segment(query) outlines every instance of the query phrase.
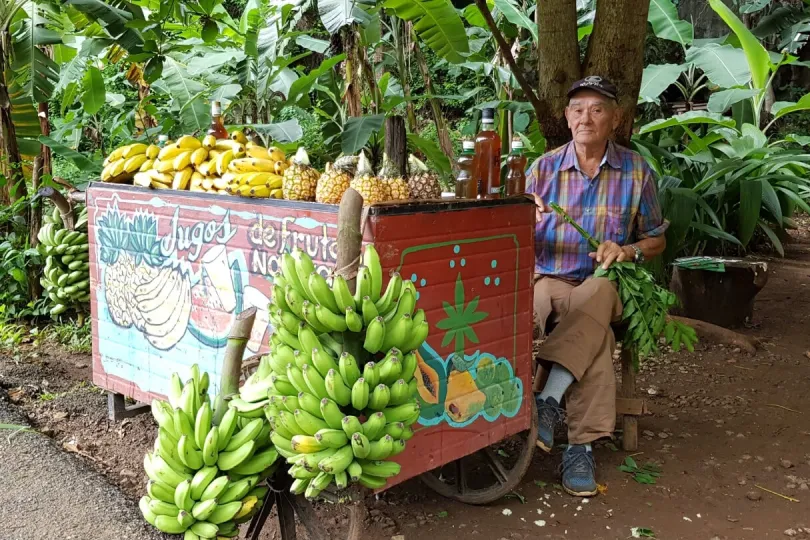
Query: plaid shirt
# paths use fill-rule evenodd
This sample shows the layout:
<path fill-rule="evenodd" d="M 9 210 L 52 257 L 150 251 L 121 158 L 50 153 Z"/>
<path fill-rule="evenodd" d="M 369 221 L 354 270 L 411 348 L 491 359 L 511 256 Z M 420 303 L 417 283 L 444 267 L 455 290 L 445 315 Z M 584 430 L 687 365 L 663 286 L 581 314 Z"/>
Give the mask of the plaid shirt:
<path fill-rule="evenodd" d="M 555 202 L 560 205 L 574 220 L 599 241 L 611 240 L 621 245 L 632 243 L 638 239 L 661 236 L 669 225 L 663 218 L 657 195 L 657 186 L 652 172 L 640 155 L 609 141 L 605 155 L 594 179 L 590 179 L 580 170 L 573 142 L 539 158 L 527 171 L 527 193 L 538 194 L 545 203 Z M 535 239 L 536 260 L 535 269 L 536 274 L 552 275 L 575 280 L 584 280 L 593 273 L 596 262 L 587 255 L 592 249 L 576 230 L 552 212 L 546 215 L 536 224 Z"/>

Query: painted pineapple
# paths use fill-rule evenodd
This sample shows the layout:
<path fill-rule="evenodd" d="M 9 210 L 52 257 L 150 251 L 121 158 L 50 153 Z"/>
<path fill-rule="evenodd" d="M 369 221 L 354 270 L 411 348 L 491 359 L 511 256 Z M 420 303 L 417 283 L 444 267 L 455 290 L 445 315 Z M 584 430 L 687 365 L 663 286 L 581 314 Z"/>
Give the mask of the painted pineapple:
<path fill-rule="evenodd" d="M 384 187 L 385 183 L 375 176 L 368 158 L 361 152 L 355 176 L 350 185 L 355 190 L 363 197 L 365 205 L 370 205 L 386 201 L 387 199 Z"/>
<path fill-rule="evenodd" d="M 409 166 L 409 177 L 408 182 L 411 199 L 440 199 L 442 191 L 436 173 L 429 171 L 427 165 L 413 155 L 410 155 L 408 160 Z"/>
<path fill-rule="evenodd" d="M 99 221 L 100 260 L 106 265 L 104 272 L 104 287 L 105 297 L 112 320 L 118 325 L 126 328 L 134 325 L 141 330 L 144 325 L 143 317 L 136 307 L 135 292 L 140 285 L 151 281 L 157 276 L 162 260 L 157 233 L 157 224 L 154 216 L 144 213 L 138 213 L 129 225 L 115 204 Z"/>
<path fill-rule="evenodd" d="M 394 162 L 387 157 L 384 153 L 383 160 L 383 166 L 379 175 L 386 187 L 386 191 L 387 199 L 397 201 L 409 199 L 409 186 L 405 179 L 400 175 Z"/>
<path fill-rule="evenodd" d="M 344 193 L 349 188 L 352 177 L 349 171 L 343 166 L 338 166 L 338 161 L 333 165 L 328 163 L 324 172 L 319 178 L 316 189 L 315 200 L 320 203 L 333 204 L 339 204 Z"/>
<path fill-rule="evenodd" d="M 282 186 L 283 198 L 291 200 L 308 201 L 314 201 L 316 196 L 316 187 L 320 176 L 317 170 L 311 167 L 308 155 L 304 148 L 300 147 L 295 155 L 292 159 L 290 165 L 284 172 Z"/>

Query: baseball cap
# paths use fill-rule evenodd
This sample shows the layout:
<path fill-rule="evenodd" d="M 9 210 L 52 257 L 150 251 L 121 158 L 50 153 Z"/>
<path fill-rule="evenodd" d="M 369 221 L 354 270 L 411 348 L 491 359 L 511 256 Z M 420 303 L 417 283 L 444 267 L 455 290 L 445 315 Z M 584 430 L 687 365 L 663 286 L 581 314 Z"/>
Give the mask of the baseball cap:
<path fill-rule="evenodd" d="M 599 93 L 611 99 L 615 100 L 617 99 L 618 91 L 615 85 L 606 79 L 599 76 L 589 76 L 575 82 L 570 88 L 567 94 L 570 99 L 577 91 L 589 89 Z"/>

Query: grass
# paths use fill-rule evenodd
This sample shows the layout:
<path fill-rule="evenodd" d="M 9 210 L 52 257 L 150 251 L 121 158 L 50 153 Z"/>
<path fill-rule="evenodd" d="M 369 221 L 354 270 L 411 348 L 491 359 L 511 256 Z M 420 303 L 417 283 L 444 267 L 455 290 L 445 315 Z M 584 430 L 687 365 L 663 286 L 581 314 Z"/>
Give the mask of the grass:
<path fill-rule="evenodd" d="M 44 333 L 59 344 L 66 347 L 70 352 L 88 354 L 92 352 L 92 340 L 91 325 L 88 320 L 84 325 L 78 327 L 74 322 L 57 323 L 50 325 L 45 329 Z"/>
<path fill-rule="evenodd" d="M 29 332 L 27 328 L 21 324 L 13 323 L 0 322 L 0 350 L 10 350 L 20 345 L 25 337 Z"/>

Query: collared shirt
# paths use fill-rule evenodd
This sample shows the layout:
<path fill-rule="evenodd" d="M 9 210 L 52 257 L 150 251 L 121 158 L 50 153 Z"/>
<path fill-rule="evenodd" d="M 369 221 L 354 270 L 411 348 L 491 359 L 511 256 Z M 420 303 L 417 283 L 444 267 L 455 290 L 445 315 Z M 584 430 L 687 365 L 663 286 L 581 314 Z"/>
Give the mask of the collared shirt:
<path fill-rule="evenodd" d="M 625 245 L 643 238 L 661 236 L 669 225 L 663 218 L 657 195 L 657 185 L 652 172 L 640 155 L 612 142 L 608 143 L 606 152 L 594 178 L 590 178 L 580 169 L 573 141 L 566 145 L 540 157 L 527 171 L 527 193 L 537 194 L 546 203 L 556 202 L 581 226 L 600 242 L 611 240 L 620 245 Z M 568 279 L 584 280 L 594 272 L 595 262 L 587 254 L 593 250 L 575 229 L 554 212 L 547 214 L 536 224 L 535 239 L 536 260 L 535 269 L 536 274 L 553 275 Z"/>

